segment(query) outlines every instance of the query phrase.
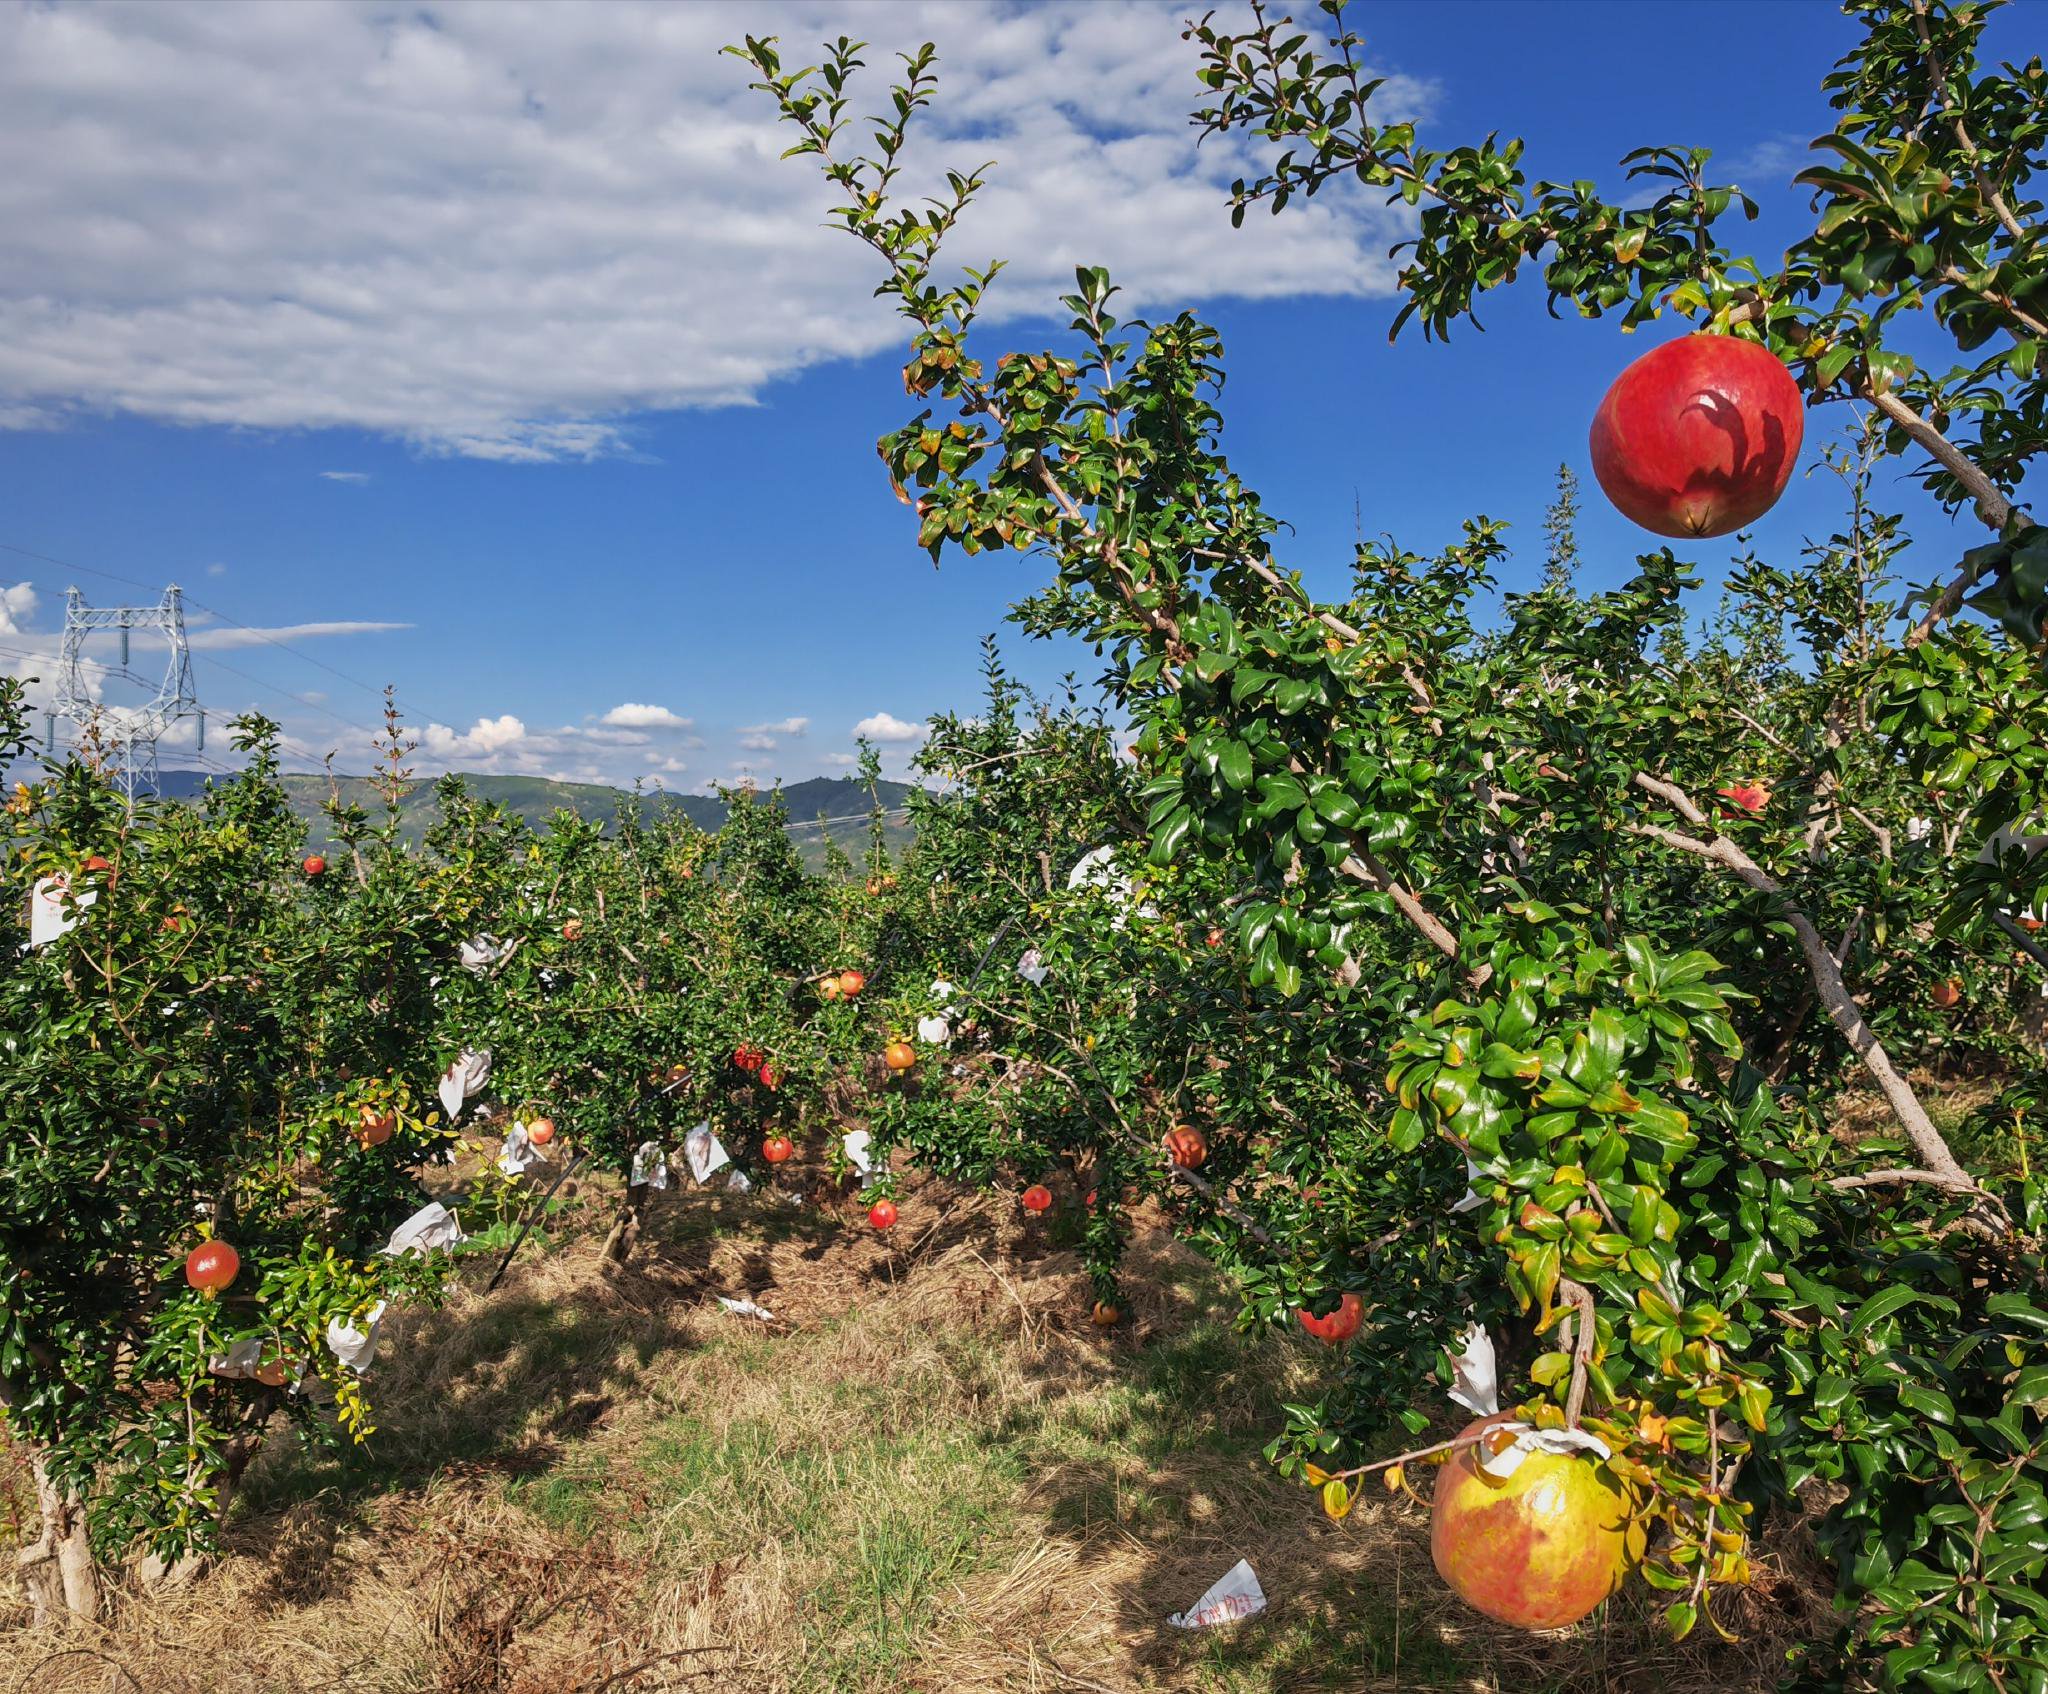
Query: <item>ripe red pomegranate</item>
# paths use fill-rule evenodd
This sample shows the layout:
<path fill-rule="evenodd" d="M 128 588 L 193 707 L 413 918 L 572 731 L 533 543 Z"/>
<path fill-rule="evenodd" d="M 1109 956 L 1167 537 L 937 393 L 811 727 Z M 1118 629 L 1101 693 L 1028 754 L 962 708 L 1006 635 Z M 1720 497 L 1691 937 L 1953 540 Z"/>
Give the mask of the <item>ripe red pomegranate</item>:
<path fill-rule="evenodd" d="M 215 1240 L 203 1243 L 188 1255 L 185 1265 L 185 1277 L 189 1285 L 196 1290 L 216 1293 L 232 1284 L 238 1274 L 240 1262 L 238 1253 L 229 1243 Z"/>
<path fill-rule="evenodd" d="M 848 999 L 857 997 L 866 985 L 863 973 L 850 969 L 841 973 L 838 980 L 841 994 Z"/>
<path fill-rule="evenodd" d="M 552 1141 L 557 1130 L 551 1119 L 544 1117 L 533 1119 L 527 1126 L 529 1140 L 535 1145 L 545 1145 Z"/>
<path fill-rule="evenodd" d="M 1762 784 L 1738 783 L 1717 788 L 1717 797 L 1727 800 L 1729 804 L 1717 808 L 1723 818 L 1734 819 L 1742 815 L 1756 816 L 1761 814 L 1769 803 L 1771 790 Z"/>
<path fill-rule="evenodd" d="M 383 1111 L 372 1105 L 365 1105 L 360 1108 L 356 1137 L 364 1147 L 378 1146 L 389 1140 L 396 1128 L 396 1114 Z"/>
<path fill-rule="evenodd" d="M 564 941 L 573 943 L 581 938 L 584 932 L 584 925 L 581 919 L 572 917 L 562 925 L 561 933 Z"/>
<path fill-rule="evenodd" d="M 888 1043 L 883 1052 L 883 1062 L 889 1070 L 900 1073 L 912 1068 L 916 1062 L 915 1050 L 908 1042 L 898 1040 Z"/>
<path fill-rule="evenodd" d="M 1119 1308 L 1109 1301 L 1098 1300 L 1094 1305 L 1091 1314 L 1091 1321 L 1098 1327 L 1107 1328 L 1115 1326 L 1120 1320 L 1121 1314 Z"/>
<path fill-rule="evenodd" d="M 1954 1008 L 1960 1003 L 1962 996 L 1962 988 L 1960 982 L 1951 977 L 1935 984 L 1931 991 L 1931 998 L 1937 1007 L 1945 1010 Z"/>
<path fill-rule="evenodd" d="M 1362 1299 L 1356 1294 L 1347 1292 L 1341 1296 L 1338 1306 L 1328 1314 L 1317 1317 L 1304 1308 L 1298 1314 L 1302 1326 L 1308 1334 L 1330 1346 L 1335 1346 L 1352 1337 L 1361 1326 L 1363 1311 Z"/>
<path fill-rule="evenodd" d="M 748 1072 L 757 1072 L 765 1062 L 766 1056 L 762 1049 L 749 1043 L 743 1043 L 734 1049 L 732 1061 L 736 1068 Z"/>
<path fill-rule="evenodd" d="M 759 1068 L 758 1077 L 761 1086 L 768 1091 L 774 1091 L 778 1089 L 783 1074 L 779 1067 L 768 1061 Z"/>
<path fill-rule="evenodd" d="M 112 863 L 102 856 L 95 854 L 86 858 L 81 866 L 81 871 L 87 875 L 112 871 Z"/>
<path fill-rule="evenodd" d="M 1496 1477 L 1482 1469 L 1476 1444 L 1458 1448 L 1436 1477 L 1432 1514 L 1432 1556 L 1439 1574 L 1467 1603 L 1496 1620 L 1528 1630 L 1556 1630 L 1582 1619 L 1619 1587 L 1627 1572 L 1625 1500 L 1589 1454 L 1526 1453 L 1508 1476 Z M 1470 1427 L 1479 1430 L 1512 1414 L 1497 1414 Z M 1481 1436 L 1505 1445 L 1505 1435 Z"/>
<path fill-rule="evenodd" d="M 794 1148 L 792 1141 L 787 1137 L 779 1134 L 770 1136 L 764 1139 L 761 1150 L 763 1159 L 770 1164 L 779 1164 L 785 1162 L 793 1156 Z"/>
<path fill-rule="evenodd" d="M 1034 1213 L 1043 1213 L 1051 1207 L 1053 1198 L 1049 1189 L 1041 1184 L 1035 1184 L 1026 1188 L 1020 1197 L 1022 1206 L 1028 1211 Z"/>
<path fill-rule="evenodd" d="M 1796 462 L 1803 437 L 1803 407 L 1798 387 L 1782 363 L 1764 347 L 1723 335 L 1693 334 L 1657 347 L 1628 366 L 1608 389 L 1589 432 L 1593 470 L 1608 499 L 1630 520 L 1660 536 L 1703 538 L 1726 535 L 1754 521 L 1777 502 Z"/>
<path fill-rule="evenodd" d="M 1199 1129 L 1189 1125 L 1179 1125 L 1164 1137 L 1164 1145 L 1170 1161 L 1174 1166 L 1184 1169 L 1197 1169 L 1206 1161 L 1208 1145 L 1205 1135 Z"/>
<path fill-rule="evenodd" d="M 885 1231 L 894 1226 L 898 1219 L 898 1211 L 894 1203 L 885 1199 L 878 1201 L 869 1209 L 868 1220 L 871 1226 L 878 1231 Z"/>
<path fill-rule="evenodd" d="M 302 862 L 302 870 L 307 878 L 317 878 L 324 874 L 327 867 L 324 857 L 319 855 L 309 855 Z"/>

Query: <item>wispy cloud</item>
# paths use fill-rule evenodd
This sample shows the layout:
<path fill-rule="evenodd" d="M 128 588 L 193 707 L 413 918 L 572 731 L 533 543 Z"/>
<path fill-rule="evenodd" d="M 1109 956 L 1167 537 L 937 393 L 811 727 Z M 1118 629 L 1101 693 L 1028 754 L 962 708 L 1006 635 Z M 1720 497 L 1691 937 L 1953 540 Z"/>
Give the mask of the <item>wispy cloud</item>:
<path fill-rule="evenodd" d="M 1718 157 L 1710 169 L 1709 181 L 1733 180 L 1740 185 L 1753 191 L 1780 185 L 1816 160 L 1810 146 L 1812 138 L 1804 133 L 1784 131 L 1762 139 Z"/>
<path fill-rule="evenodd" d="M 371 479 L 370 474 L 365 472 L 324 470 L 317 473 L 322 479 L 345 484 L 367 484 Z"/>
<path fill-rule="evenodd" d="M 415 628 L 411 622 L 361 620 L 333 620 L 267 627 L 217 626 L 188 630 L 187 641 L 191 649 L 221 651 L 309 639 L 385 633 Z"/>

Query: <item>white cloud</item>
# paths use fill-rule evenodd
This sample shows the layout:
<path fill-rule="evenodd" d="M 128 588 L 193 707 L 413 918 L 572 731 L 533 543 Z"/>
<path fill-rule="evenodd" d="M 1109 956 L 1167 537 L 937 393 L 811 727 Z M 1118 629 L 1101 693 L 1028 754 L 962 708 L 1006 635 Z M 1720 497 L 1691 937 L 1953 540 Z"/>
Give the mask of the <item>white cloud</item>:
<path fill-rule="evenodd" d="M 775 721 L 742 727 L 741 734 L 801 737 L 805 735 L 811 722 L 810 718 L 802 716 L 794 716 Z"/>
<path fill-rule="evenodd" d="M 404 622 L 358 620 L 335 620 L 266 627 L 223 626 L 188 630 L 188 646 L 195 651 L 231 650 L 313 638 L 382 633 L 411 629 L 415 625 Z M 138 641 L 137 645 L 148 645 L 147 641 Z"/>
<path fill-rule="evenodd" d="M 689 729 L 693 727 L 693 720 L 679 716 L 666 707 L 648 704 L 624 703 L 605 712 L 599 721 L 606 726 L 629 728 Z"/>
<path fill-rule="evenodd" d="M 11 5 L 0 16 L 0 229 L 0 428 L 54 427 L 80 409 L 234 427 L 367 429 L 436 452 L 510 461 L 586 458 L 621 451 L 639 411 L 751 402 L 778 376 L 901 343 L 903 325 L 871 292 L 875 268 L 824 221 L 835 196 L 809 161 L 778 158 L 790 141 L 742 64 L 716 50 L 745 33 L 781 35 L 793 65 L 848 26 L 844 0 L 619 0 L 602 7 L 450 1 L 427 8 L 316 3 L 223 9 L 199 0 L 158 0 L 147 6 Z M 942 84 L 905 184 L 914 197 L 944 168 L 998 162 L 984 197 L 956 232 L 959 259 L 1013 261 L 985 305 L 990 314 L 1046 313 L 1081 261 L 1108 264 L 1126 286 L 1123 313 L 1209 297 L 1389 294 L 1388 246 L 1410 223 L 1366 192 L 1334 192 L 1240 233 L 1229 229 L 1223 195 L 1251 158 L 1241 136 L 1196 145 L 1186 114 L 1199 95 L 1179 1 L 999 9 L 973 0 L 890 0 L 857 9 L 870 67 L 855 109 L 876 110 L 897 47 L 938 41 Z M 1397 76 L 1375 101 L 1387 119 L 1418 113 L 1434 91 Z"/>
<path fill-rule="evenodd" d="M 317 474 L 323 479 L 338 483 L 359 485 L 368 483 L 371 479 L 369 473 L 350 471 L 322 471 Z"/>
<path fill-rule="evenodd" d="M 776 750 L 779 746 L 779 740 L 771 735 L 754 731 L 742 731 L 738 737 L 738 745 L 744 749 L 764 752 Z"/>
<path fill-rule="evenodd" d="M 632 747 L 647 746 L 653 738 L 644 732 L 622 729 L 594 728 L 580 731 L 570 728 L 563 731 L 564 736 L 581 734 L 586 741 L 608 746 Z"/>
<path fill-rule="evenodd" d="M 445 725 L 429 723 L 420 734 L 421 750 L 437 758 L 476 757 L 490 758 L 516 746 L 527 739 L 526 726 L 516 717 L 508 713 L 494 718 L 479 718 L 468 732 L 459 733 Z"/>
<path fill-rule="evenodd" d="M 857 764 L 857 756 L 849 753 L 835 753 L 822 754 L 820 762 L 828 766 L 839 767 L 845 767 Z"/>
<path fill-rule="evenodd" d="M 209 576 L 216 577 L 226 575 L 228 568 L 225 563 L 215 562 L 208 565 L 206 569 Z"/>
<path fill-rule="evenodd" d="M 883 710 L 861 720 L 853 727 L 852 734 L 857 738 L 864 737 L 871 741 L 881 743 L 894 743 L 922 741 L 927 732 L 923 725 L 904 721 Z"/>
<path fill-rule="evenodd" d="M 690 768 L 685 762 L 672 756 L 660 756 L 650 761 L 648 769 L 651 773 L 659 773 L 672 775 L 685 773 Z"/>
<path fill-rule="evenodd" d="M 24 581 L 0 589 L 0 635 L 14 636 L 26 633 L 26 623 L 34 616 L 38 603 L 38 596 L 31 582 Z"/>

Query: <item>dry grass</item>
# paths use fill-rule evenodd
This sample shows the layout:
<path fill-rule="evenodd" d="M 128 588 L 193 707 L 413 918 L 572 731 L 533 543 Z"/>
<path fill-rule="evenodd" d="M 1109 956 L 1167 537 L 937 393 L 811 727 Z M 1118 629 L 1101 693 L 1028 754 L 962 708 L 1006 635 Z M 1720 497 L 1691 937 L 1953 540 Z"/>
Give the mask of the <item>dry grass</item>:
<path fill-rule="evenodd" d="M 886 1241 L 814 1206 L 693 1195 L 658 1210 L 635 1270 L 611 1281 L 582 1232 L 527 1260 L 490 1299 L 464 1291 L 443 1312 L 407 1316 L 377 1370 L 382 1430 L 367 1453 L 342 1459 L 280 1446 L 258 1463 L 216 1573 L 184 1592 L 125 1594 L 103 1630 L 39 1636 L 0 1611 L 0 1692 L 172 1694 L 657 1694 L 867 1694 L 871 1691 L 1139 1691 L 1768 1689 L 1788 1642 L 1823 1625 L 1797 1557 L 1780 1551 L 1743 1601 L 1746 1644 L 1668 1646 L 1628 1604 L 1556 1638 L 1498 1630 L 1452 1602 L 1430 1569 L 1424 1513 L 1413 1502 L 1372 1499 L 1341 1526 L 1325 1522 L 1310 1491 L 1276 1481 L 1259 1457 L 1279 1397 L 1310 1393 L 1327 1360 L 1291 1339 L 1237 1337 L 1211 1272 L 1159 1230 L 1135 1248 L 1125 1324 L 1110 1336 L 1091 1328 L 1080 1267 L 986 1205 L 928 1186 Z M 1270 1597 L 1265 1616 L 1224 1630 L 1182 1633 L 1164 1623 L 1241 1556 L 1250 1558 Z M 723 1313 L 713 1294 L 747 1295 L 778 1313 L 774 1327 Z"/>

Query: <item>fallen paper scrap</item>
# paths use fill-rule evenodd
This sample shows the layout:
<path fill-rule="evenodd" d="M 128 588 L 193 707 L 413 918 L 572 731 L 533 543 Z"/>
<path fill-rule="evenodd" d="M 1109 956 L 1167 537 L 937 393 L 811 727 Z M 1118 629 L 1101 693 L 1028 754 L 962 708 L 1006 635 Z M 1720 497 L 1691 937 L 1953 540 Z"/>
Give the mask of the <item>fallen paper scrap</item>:
<path fill-rule="evenodd" d="M 417 1211 L 394 1230 L 383 1252 L 393 1257 L 409 1251 L 427 1252 L 454 1247 L 466 1239 L 455 1214 L 441 1202 L 434 1201 Z"/>
<path fill-rule="evenodd" d="M 1242 1560 L 1213 1585 L 1186 1613 L 1168 1616 L 1169 1626 L 1185 1629 L 1201 1628 L 1240 1620 L 1265 1609 L 1266 1597 L 1249 1562 Z"/>
<path fill-rule="evenodd" d="M 1488 1173 L 1467 1155 L 1466 1161 L 1468 1185 L 1466 1193 L 1449 1208 L 1453 1214 L 1461 1214 L 1485 1203 L 1485 1197 L 1476 1190 L 1475 1182 L 1488 1178 Z"/>
<path fill-rule="evenodd" d="M 919 1019 L 916 1027 L 918 1038 L 929 1045 L 946 1046 L 951 1040 L 951 1026 L 947 1019 L 941 1016 L 927 1016 Z"/>
<path fill-rule="evenodd" d="M 848 1160 L 861 1175 L 868 1175 L 873 1169 L 873 1162 L 869 1151 L 872 1139 L 870 1130 L 857 1129 L 848 1132 L 843 1136 L 842 1147 Z"/>
<path fill-rule="evenodd" d="M 776 1321 L 775 1314 L 749 1300 L 717 1296 L 718 1302 L 724 1309 L 733 1314 L 765 1321 Z"/>
<path fill-rule="evenodd" d="M 1016 965 L 1016 973 L 1034 986 L 1041 986 L 1049 973 L 1037 948 L 1026 949 Z"/>
<path fill-rule="evenodd" d="M 1456 1403 L 1484 1417 L 1499 1412 L 1498 1373 L 1496 1350 L 1484 1325 L 1474 1324 L 1466 1331 L 1464 1351 L 1452 1358 L 1453 1382 L 1447 1394 Z"/>
<path fill-rule="evenodd" d="M 754 1186 L 750 1179 L 735 1166 L 728 1174 L 727 1187 L 731 1192 L 744 1193 L 750 1192 Z"/>

